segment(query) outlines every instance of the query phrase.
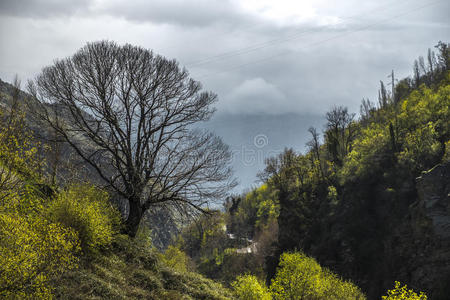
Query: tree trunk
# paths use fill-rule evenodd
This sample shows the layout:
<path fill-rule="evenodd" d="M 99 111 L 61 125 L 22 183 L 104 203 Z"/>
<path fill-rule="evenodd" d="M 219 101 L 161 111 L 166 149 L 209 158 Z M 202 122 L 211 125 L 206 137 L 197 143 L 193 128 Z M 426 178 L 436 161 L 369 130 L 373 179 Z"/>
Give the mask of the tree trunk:
<path fill-rule="evenodd" d="M 131 237 L 135 237 L 139 227 L 140 222 L 143 216 L 144 212 L 142 205 L 140 203 L 139 199 L 129 199 L 129 214 L 127 219 L 125 223 L 126 227 L 125 228 L 125 232 Z"/>

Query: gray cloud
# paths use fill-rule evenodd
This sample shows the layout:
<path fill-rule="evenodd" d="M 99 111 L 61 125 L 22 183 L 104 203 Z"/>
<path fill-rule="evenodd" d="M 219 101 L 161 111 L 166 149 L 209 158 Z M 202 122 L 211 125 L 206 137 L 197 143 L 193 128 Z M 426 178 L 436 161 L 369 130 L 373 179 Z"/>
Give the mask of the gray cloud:
<path fill-rule="evenodd" d="M 227 22 L 228 26 L 239 25 L 248 22 L 251 17 L 242 13 L 228 0 L 194 0 L 190 1 L 176 0 L 154 0 L 150 1 L 142 0 L 127 1 L 117 0 L 104 1 L 98 0 L 70 0 L 66 1 L 54 0 L 4 0 L 0 2 L 0 15 L 27 18 L 67 17 L 68 16 L 89 17 L 102 15 L 123 18 L 132 22 L 149 22 L 159 24 L 171 24 L 181 26 L 209 26 L 213 24 Z"/>
<path fill-rule="evenodd" d="M 219 109 L 225 112 L 237 114 L 258 114 L 270 112 L 274 114 L 278 112 L 284 112 L 288 111 L 289 102 L 283 92 L 274 85 L 261 78 L 254 78 L 246 80 L 232 90 L 229 95 L 223 96 L 228 101 L 223 101 L 219 103 Z"/>
<path fill-rule="evenodd" d="M 34 76 L 45 66 L 52 63 L 53 59 L 71 55 L 88 41 L 107 39 L 134 44 L 153 49 L 158 53 L 179 60 L 181 65 L 186 65 L 193 78 L 200 80 L 206 88 L 219 94 L 217 116 L 206 126 L 220 135 L 236 150 L 246 143 L 251 146 L 255 134 L 266 134 L 271 142 L 265 150 L 278 151 L 288 145 L 302 150 L 309 125 L 321 126 L 323 114 L 334 105 L 345 105 L 357 113 L 362 96 L 376 99 L 379 80 L 388 80 L 387 76 L 393 68 L 398 78 L 410 75 L 414 59 L 425 54 L 428 47 L 432 47 L 440 40 L 448 40 L 450 25 L 448 19 L 450 2 L 442 1 L 433 6 L 413 10 L 427 3 L 418 0 L 340 1 L 338 5 L 323 0 L 310 2 L 315 5 L 315 15 L 302 22 L 292 22 L 288 19 L 282 24 L 251 11 L 242 9 L 235 0 L 219 1 L 195 0 L 191 1 L 133 0 L 121 3 L 117 1 L 52 1 L 2 1 L 0 7 L 0 78 L 10 82 L 16 72 L 23 81 Z M 243 178 L 243 187 L 251 184 L 250 176 L 263 167 L 262 163 L 252 167 L 236 162 L 237 175 Z M 335 17 L 341 21 L 334 24 L 325 21 Z M 351 19 L 343 18 L 357 15 Z M 398 18 L 393 16 L 406 14 Z"/>
<path fill-rule="evenodd" d="M 90 0 L 69 0 L 65 1 L 55 0 L 2 0 L 0 3 L 0 15 L 20 17 L 42 18 L 49 17 L 70 16 L 82 12 L 87 12 L 92 1 Z"/>
<path fill-rule="evenodd" d="M 130 21 L 141 22 L 148 22 L 168 24 L 173 24 L 185 26 L 205 26 L 226 21 L 229 23 L 241 23 L 245 22 L 244 17 L 229 0 L 195 0 L 191 1 L 177 0 L 156 0 L 152 1 L 140 0 L 133 1 L 132 5 L 127 1 L 113 0 L 98 8 L 98 11 L 104 13 L 114 16 L 122 17 Z"/>

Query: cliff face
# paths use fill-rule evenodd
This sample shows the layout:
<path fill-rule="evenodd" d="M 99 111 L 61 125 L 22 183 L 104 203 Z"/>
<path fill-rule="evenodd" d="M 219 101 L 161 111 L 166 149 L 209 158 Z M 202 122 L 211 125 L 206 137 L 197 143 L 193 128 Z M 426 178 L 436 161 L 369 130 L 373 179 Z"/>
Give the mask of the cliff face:
<path fill-rule="evenodd" d="M 417 179 L 416 183 L 418 199 L 410 208 L 410 212 L 409 219 L 397 234 L 401 236 L 402 246 L 401 251 L 397 251 L 397 257 L 401 259 L 403 257 L 407 258 L 405 267 L 399 269 L 399 275 L 404 278 L 413 285 L 419 287 L 427 292 L 431 299 L 448 299 L 450 292 L 450 174 L 450 163 L 439 165 L 427 172 Z"/>
<path fill-rule="evenodd" d="M 291 245 L 286 242 L 280 246 L 280 252 L 297 248 L 316 258 L 319 262 L 342 276 L 355 282 L 361 287 L 370 299 L 378 299 L 389 289 L 393 287 L 394 281 L 399 281 L 417 291 L 424 291 L 432 299 L 450 299 L 450 163 L 438 165 L 415 180 L 412 175 L 399 168 L 394 170 L 390 176 L 373 178 L 373 182 L 361 181 L 346 187 L 344 201 L 341 209 L 334 217 L 321 219 L 319 223 L 322 227 L 317 229 L 314 235 L 298 238 L 287 225 L 280 227 L 280 235 L 279 242 L 289 241 Z M 285 215 L 279 217 L 288 220 L 287 212 L 282 211 Z M 276 267 L 276 259 L 272 264 Z M 282 226 L 285 222 L 279 222 Z"/>
<path fill-rule="evenodd" d="M 426 219 L 428 222 L 427 224 L 435 238 L 443 242 L 450 242 L 450 163 L 439 165 L 427 172 L 417 179 L 417 187 L 419 199 L 415 208 L 418 213 L 422 213 L 421 217 Z M 418 215 L 417 219 L 421 219 Z"/>
<path fill-rule="evenodd" d="M 412 288 L 426 292 L 430 299 L 448 299 L 450 291 L 450 163 L 438 165 L 429 171 L 422 174 L 416 181 L 417 197 L 415 202 L 410 205 L 408 214 L 399 227 L 395 229 L 385 245 L 385 264 L 387 273 L 383 285 L 389 284 L 386 279 L 397 280 L 406 283 Z"/>

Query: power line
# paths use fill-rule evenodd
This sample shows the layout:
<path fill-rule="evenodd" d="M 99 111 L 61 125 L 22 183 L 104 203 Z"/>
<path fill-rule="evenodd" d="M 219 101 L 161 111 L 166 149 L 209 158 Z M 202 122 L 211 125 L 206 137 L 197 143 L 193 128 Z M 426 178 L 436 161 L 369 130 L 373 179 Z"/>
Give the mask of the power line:
<path fill-rule="evenodd" d="M 352 30 L 346 32 L 335 36 L 312 43 L 302 48 L 302 49 L 306 49 L 310 47 L 316 46 L 333 40 L 341 38 L 354 33 L 363 31 L 375 26 L 388 22 L 392 20 L 412 13 L 420 9 L 431 6 L 444 1 L 444 0 L 437 1 L 431 2 L 425 5 L 420 6 L 410 10 L 404 13 L 395 15 L 389 18 Z M 230 71 L 243 68 L 250 65 L 256 64 L 277 58 L 290 53 L 289 51 L 285 51 L 280 53 L 257 60 L 242 64 L 240 64 L 222 71 L 210 73 L 198 76 L 199 79 L 204 79 L 213 75 L 221 74 Z"/>
<path fill-rule="evenodd" d="M 289 41 L 294 40 L 307 35 L 311 33 L 315 33 L 327 28 L 328 27 L 324 26 L 320 28 L 315 28 L 303 30 L 300 31 L 287 37 L 274 39 L 265 42 L 252 45 L 239 49 L 225 52 L 215 55 L 194 61 L 184 64 L 189 67 L 197 66 L 207 64 L 216 61 L 229 58 L 240 55 L 263 49 L 271 46 L 275 46 Z M 398 5 L 411 2 L 411 0 L 397 2 L 394 4 L 384 5 L 366 12 L 346 17 L 337 17 L 342 21 L 335 25 L 344 25 L 346 20 L 356 20 L 363 16 L 376 11 L 383 11 L 392 7 Z"/>

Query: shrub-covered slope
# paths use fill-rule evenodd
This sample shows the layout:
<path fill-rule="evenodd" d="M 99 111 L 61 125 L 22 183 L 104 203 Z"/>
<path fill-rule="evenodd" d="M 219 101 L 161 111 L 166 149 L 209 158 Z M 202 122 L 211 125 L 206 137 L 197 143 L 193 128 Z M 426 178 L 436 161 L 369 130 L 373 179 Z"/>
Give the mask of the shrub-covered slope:
<path fill-rule="evenodd" d="M 170 265 L 169 257 L 160 253 L 148 242 L 144 243 L 150 236 L 149 231 L 141 238 L 132 239 L 119 233 L 122 227 L 119 211 L 112 203 L 107 192 L 88 183 L 76 184 L 67 181 L 58 186 L 51 184 L 45 163 L 38 150 L 39 145 L 31 141 L 31 132 L 24 127 L 24 114 L 7 108 L 1 109 L 0 122 L 0 297 L 8 299 L 49 299 L 53 298 L 72 299 L 231 299 L 231 292 L 211 280 L 182 268 L 178 264 Z"/>
<path fill-rule="evenodd" d="M 156 250 L 149 248 L 149 245 L 130 240 L 128 237 L 119 235 L 114 239 L 112 249 L 104 252 L 93 259 L 82 263 L 79 268 L 65 273 L 62 277 L 53 283 L 55 298 L 68 299 L 228 299 L 232 298 L 232 293 L 219 284 L 196 273 L 177 271 L 165 265 L 160 259 Z"/>

